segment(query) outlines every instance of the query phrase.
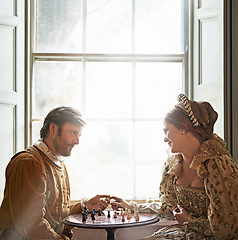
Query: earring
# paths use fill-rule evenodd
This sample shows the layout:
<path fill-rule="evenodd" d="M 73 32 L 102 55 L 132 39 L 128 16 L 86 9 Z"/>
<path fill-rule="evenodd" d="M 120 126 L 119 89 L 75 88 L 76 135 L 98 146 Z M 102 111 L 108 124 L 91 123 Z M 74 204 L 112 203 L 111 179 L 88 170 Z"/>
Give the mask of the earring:
<path fill-rule="evenodd" d="M 185 130 L 182 130 L 182 134 L 185 134 L 186 133 Z"/>

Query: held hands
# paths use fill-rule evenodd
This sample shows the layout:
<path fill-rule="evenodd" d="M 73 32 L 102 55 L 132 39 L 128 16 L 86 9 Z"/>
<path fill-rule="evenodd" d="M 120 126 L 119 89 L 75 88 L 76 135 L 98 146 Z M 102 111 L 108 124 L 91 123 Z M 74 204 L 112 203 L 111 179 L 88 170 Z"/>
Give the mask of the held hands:
<path fill-rule="evenodd" d="M 103 210 L 111 203 L 113 210 L 117 210 L 119 208 L 131 208 L 127 202 L 121 198 L 113 196 L 107 195 L 96 195 L 96 196 L 87 201 L 85 204 L 89 210 L 90 212 L 94 207 L 97 212 L 99 209 Z"/>
<path fill-rule="evenodd" d="M 187 211 L 180 205 L 178 204 L 176 208 L 173 210 L 173 214 L 176 219 L 179 223 L 181 225 L 183 225 L 183 223 L 188 221 L 189 219 L 189 215 Z"/>
<path fill-rule="evenodd" d="M 123 209 L 127 208 L 129 209 L 130 207 L 128 203 L 124 200 L 122 198 L 118 198 L 118 197 L 113 196 L 109 198 L 113 201 L 111 201 L 111 205 L 113 209 L 113 210 L 117 210 L 119 208 L 125 208 Z"/>
<path fill-rule="evenodd" d="M 111 196 L 109 195 L 96 195 L 96 196 L 87 201 L 85 205 L 86 205 L 90 212 L 94 207 L 97 212 L 99 210 L 99 207 L 102 211 L 103 210 L 109 205 L 110 201 L 109 197 Z"/>

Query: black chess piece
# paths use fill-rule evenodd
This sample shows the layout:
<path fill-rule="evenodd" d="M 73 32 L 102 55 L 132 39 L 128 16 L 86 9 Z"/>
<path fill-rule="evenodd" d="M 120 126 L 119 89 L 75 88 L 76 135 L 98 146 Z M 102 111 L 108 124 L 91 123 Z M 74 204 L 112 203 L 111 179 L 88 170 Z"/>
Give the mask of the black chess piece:
<path fill-rule="evenodd" d="M 84 211 L 85 218 L 87 219 L 88 215 L 88 211 Z"/>
<path fill-rule="evenodd" d="M 84 214 L 85 212 L 88 216 L 88 209 L 85 205 L 84 207 Z"/>
<path fill-rule="evenodd" d="M 98 216 L 102 216 L 102 212 L 101 209 L 99 209 Z"/>
<path fill-rule="evenodd" d="M 111 216 L 110 215 L 110 211 L 108 211 L 108 213 L 107 217 L 110 218 Z"/>
<path fill-rule="evenodd" d="M 93 212 L 95 216 L 96 213 L 95 208 L 93 208 L 92 210 L 92 214 Z"/>
<path fill-rule="evenodd" d="M 95 218 L 95 215 L 93 211 L 91 214 L 92 221 L 93 220 L 94 222 Z"/>
<path fill-rule="evenodd" d="M 87 219 L 87 215 L 84 211 L 82 214 L 82 222 L 85 222 Z"/>

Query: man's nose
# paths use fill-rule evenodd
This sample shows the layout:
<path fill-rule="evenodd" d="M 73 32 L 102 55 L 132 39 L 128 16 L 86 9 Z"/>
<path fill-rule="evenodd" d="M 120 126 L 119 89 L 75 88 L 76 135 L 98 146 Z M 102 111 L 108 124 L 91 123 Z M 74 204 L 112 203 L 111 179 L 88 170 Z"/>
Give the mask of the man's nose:
<path fill-rule="evenodd" d="M 79 136 L 76 136 L 74 143 L 77 145 L 79 144 Z"/>
<path fill-rule="evenodd" d="M 168 139 L 166 135 L 164 138 L 164 142 L 168 142 Z"/>

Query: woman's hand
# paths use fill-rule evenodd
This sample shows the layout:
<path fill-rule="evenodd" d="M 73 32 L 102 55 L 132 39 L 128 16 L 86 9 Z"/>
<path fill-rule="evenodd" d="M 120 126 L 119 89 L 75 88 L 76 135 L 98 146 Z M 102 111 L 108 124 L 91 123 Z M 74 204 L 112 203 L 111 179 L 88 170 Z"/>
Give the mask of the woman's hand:
<path fill-rule="evenodd" d="M 173 210 L 173 214 L 178 222 L 179 222 L 180 225 L 183 225 L 183 223 L 188 221 L 189 219 L 189 215 L 187 211 L 180 205 L 178 204 L 176 208 Z"/>
<path fill-rule="evenodd" d="M 113 196 L 109 198 L 113 201 L 111 201 L 111 205 L 113 209 L 113 210 L 117 210 L 119 208 L 124 208 L 122 209 L 128 208 L 128 209 L 130 208 L 128 203 L 124 200 L 122 198 L 118 198 L 118 197 Z"/>
<path fill-rule="evenodd" d="M 109 197 L 111 196 L 109 195 L 96 195 L 96 196 L 87 201 L 86 204 L 85 204 L 89 211 L 91 211 L 94 207 L 97 212 L 99 210 L 99 207 L 102 211 L 103 210 L 109 205 L 110 201 Z"/>

